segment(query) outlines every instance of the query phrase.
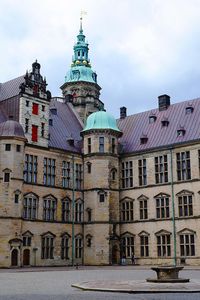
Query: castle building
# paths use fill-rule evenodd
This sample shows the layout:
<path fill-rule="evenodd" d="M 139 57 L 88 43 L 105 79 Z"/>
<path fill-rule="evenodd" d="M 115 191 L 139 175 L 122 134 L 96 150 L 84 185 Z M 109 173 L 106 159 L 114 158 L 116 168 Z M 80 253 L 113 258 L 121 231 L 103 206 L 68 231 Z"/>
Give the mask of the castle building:
<path fill-rule="evenodd" d="M 120 108 L 120 116 L 118 120 L 104 110 L 104 104 L 100 99 L 100 87 L 97 82 L 97 75 L 92 69 L 89 58 L 88 48 L 81 24 L 74 50 L 74 54 L 70 68 L 61 87 L 63 97 L 53 97 L 47 89 L 46 79 L 41 75 L 41 66 L 37 61 L 32 64 L 32 70 L 22 76 L 0 84 L 0 267 L 43 266 L 84 264 L 89 265 L 98 265 L 119 264 L 122 256 L 126 258 L 126 264 L 130 263 L 133 253 L 138 264 L 187 264 L 196 265 L 200 263 L 200 116 L 200 98 L 171 105 L 169 95 L 158 96 L 158 106 L 153 110 L 128 116 L 125 107 Z"/>

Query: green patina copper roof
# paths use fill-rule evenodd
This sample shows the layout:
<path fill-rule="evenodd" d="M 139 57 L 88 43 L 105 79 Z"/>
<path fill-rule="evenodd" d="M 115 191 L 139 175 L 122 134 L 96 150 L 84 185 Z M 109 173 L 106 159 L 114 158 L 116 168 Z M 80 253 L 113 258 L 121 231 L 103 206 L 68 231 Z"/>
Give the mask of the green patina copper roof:
<path fill-rule="evenodd" d="M 108 129 L 116 131 L 120 133 L 122 133 L 121 132 L 117 126 L 116 121 L 114 117 L 108 113 L 104 111 L 100 111 L 93 113 L 87 118 L 86 125 L 82 132 L 85 132 L 89 130 L 100 129 Z"/>
<path fill-rule="evenodd" d="M 81 21 L 79 33 L 77 36 L 77 41 L 73 48 L 74 50 L 74 54 L 72 58 L 72 62 L 70 70 L 67 73 L 65 77 L 65 82 L 71 82 L 84 81 L 88 82 L 97 83 L 97 75 L 91 68 L 91 66 L 90 61 L 88 57 L 88 53 L 89 49 L 88 44 L 85 40 L 85 35 L 83 34 L 82 23 Z"/>

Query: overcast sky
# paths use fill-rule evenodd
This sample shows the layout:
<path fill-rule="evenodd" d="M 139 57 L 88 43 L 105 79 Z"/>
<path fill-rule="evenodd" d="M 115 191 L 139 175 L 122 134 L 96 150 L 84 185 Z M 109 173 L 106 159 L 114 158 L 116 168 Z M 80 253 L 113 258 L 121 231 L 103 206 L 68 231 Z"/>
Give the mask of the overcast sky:
<path fill-rule="evenodd" d="M 62 96 L 59 88 L 64 82 L 64 78 L 70 65 L 73 52 L 73 47 L 79 28 L 80 10 L 88 11 L 83 21 L 83 27 L 90 50 L 89 54 L 93 70 L 97 71 L 98 83 L 102 88 L 101 99 L 105 104 L 106 109 L 118 118 L 120 106 L 126 106 L 129 114 L 151 109 L 157 108 L 157 96 L 166 93 L 170 95 L 172 103 L 200 97 L 200 0 L 81 0 L 0 0 L 0 83 L 24 74 L 26 70 L 30 70 L 32 62 L 37 58 L 41 65 L 41 73 L 47 77 L 48 87 L 54 96 Z"/>

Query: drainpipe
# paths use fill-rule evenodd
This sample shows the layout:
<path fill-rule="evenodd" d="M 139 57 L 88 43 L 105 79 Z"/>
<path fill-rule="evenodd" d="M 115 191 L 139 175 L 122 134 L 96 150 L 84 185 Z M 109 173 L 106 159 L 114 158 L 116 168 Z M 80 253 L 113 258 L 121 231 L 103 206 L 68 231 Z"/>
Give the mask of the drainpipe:
<path fill-rule="evenodd" d="M 174 192 L 174 188 L 173 171 L 173 164 L 172 149 L 170 149 L 170 158 L 171 174 L 171 186 L 172 202 L 172 215 L 173 231 L 173 240 L 174 248 L 174 252 L 173 263 L 175 267 L 177 262 L 176 251 L 176 232 L 175 215 L 175 209 Z"/>
<path fill-rule="evenodd" d="M 72 266 L 74 266 L 74 252 L 75 248 L 74 233 L 74 219 L 75 203 L 75 172 L 74 174 L 75 170 L 74 159 L 74 155 L 72 155 Z"/>

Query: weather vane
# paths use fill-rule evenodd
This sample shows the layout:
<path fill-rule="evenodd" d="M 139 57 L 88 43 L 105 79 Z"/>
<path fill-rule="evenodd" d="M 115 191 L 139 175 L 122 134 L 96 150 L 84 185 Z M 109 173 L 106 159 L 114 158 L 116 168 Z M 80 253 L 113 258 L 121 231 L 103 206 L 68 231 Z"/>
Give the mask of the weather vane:
<path fill-rule="evenodd" d="M 82 20 L 84 15 L 87 15 L 87 12 L 83 10 L 81 10 L 80 15 L 80 27 L 82 31 Z"/>

